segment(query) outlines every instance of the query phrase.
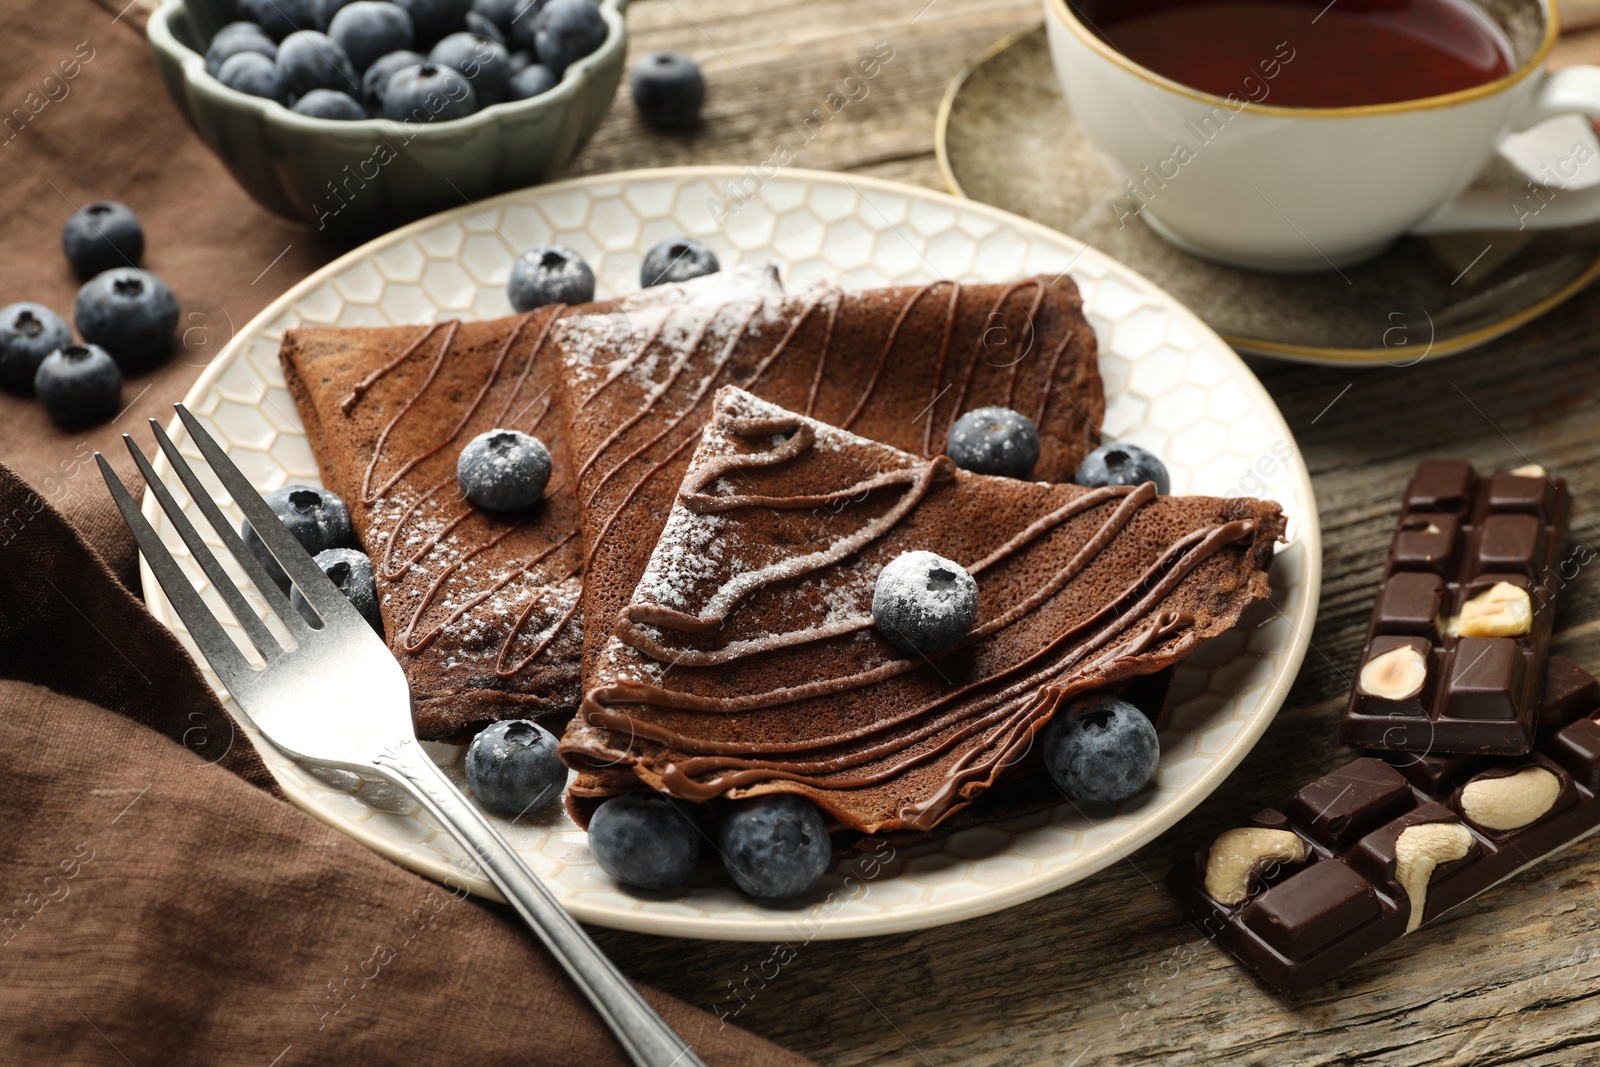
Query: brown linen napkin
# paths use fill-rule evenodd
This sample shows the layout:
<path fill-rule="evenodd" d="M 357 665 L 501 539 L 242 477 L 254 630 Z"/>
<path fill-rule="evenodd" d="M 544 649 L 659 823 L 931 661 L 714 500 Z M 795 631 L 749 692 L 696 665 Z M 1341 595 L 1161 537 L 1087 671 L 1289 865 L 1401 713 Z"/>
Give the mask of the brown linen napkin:
<path fill-rule="evenodd" d="M 554 963 L 506 909 L 488 907 L 400 868 L 259 787 L 269 780 L 258 756 L 232 726 L 175 638 L 144 610 L 57 512 L 5 467 L 0 469 L 0 724 L 0 824 L 5 827 L 0 876 L 0 1062 L 213 1064 L 446 1063 L 626 1064 L 626 1058 Z M 798 1065 L 807 1062 L 665 995 L 646 989 L 647 997 L 709 1064 Z"/>

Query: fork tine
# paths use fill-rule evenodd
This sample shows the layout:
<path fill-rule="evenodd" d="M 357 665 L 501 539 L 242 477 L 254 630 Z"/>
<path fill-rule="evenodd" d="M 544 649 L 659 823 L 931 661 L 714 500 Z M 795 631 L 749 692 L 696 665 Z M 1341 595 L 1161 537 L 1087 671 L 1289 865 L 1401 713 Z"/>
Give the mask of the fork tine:
<path fill-rule="evenodd" d="M 291 535 L 238 468 L 186 407 L 181 403 L 175 405 L 176 411 L 216 476 L 294 584 L 325 622 L 331 621 L 331 616 L 348 612 L 351 617 L 360 618 L 355 610 L 315 563 L 298 541 Z"/>
<path fill-rule="evenodd" d="M 95 457 L 109 489 L 124 519 L 165 593 L 207 660 L 230 690 L 254 671 L 238 648 L 227 635 L 154 530 L 146 520 L 124 485 L 105 458 L 97 450 Z"/>
<path fill-rule="evenodd" d="M 305 640 L 311 632 L 310 626 L 245 544 L 234 525 L 222 512 L 187 460 L 157 421 L 150 418 L 150 423 L 160 447 L 193 500 L 228 550 L 244 569 L 262 597 L 298 640 Z"/>
<path fill-rule="evenodd" d="M 201 568 L 262 656 L 270 662 L 282 654 L 283 648 L 246 600 L 194 527 L 130 435 L 123 434 L 123 441 L 138 466 L 147 486 Z"/>

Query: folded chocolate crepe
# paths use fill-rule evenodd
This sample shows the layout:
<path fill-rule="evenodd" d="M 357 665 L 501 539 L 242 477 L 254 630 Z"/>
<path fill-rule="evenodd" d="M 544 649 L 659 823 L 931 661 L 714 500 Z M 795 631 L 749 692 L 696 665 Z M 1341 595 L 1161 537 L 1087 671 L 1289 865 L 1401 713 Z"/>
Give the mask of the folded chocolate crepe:
<path fill-rule="evenodd" d="M 975 408 L 998 404 L 1018 410 L 1036 422 L 1044 445 L 1035 473 L 1042 480 L 1065 481 L 1097 442 L 1105 405 L 1094 332 L 1085 319 L 1076 285 L 1066 276 L 971 286 L 942 281 L 924 286 L 857 291 L 826 287 L 783 296 L 769 295 L 642 309 L 597 304 L 557 324 L 551 335 L 562 353 L 573 457 L 588 550 L 583 598 L 586 678 L 594 669 L 617 612 L 631 596 L 662 529 L 718 387 L 734 384 L 797 412 L 923 457 L 940 454 L 955 418 Z"/>
<path fill-rule="evenodd" d="M 804 417 L 734 388 L 722 388 L 654 547 L 586 682 L 583 709 L 567 728 L 561 752 L 581 773 L 569 791 L 575 816 L 583 818 L 596 798 L 643 786 L 694 802 L 786 791 L 806 796 L 843 826 L 863 832 L 931 829 L 971 802 L 1027 752 L 1034 734 L 1074 695 L 1166 668 L 1235 623 L 1246 605 L 1269 594 L 1267 568 L 1285 523 L 1278 505 L 1249 498 L 1158 497 L 1152 485 L 1092 489 L 977 475 L 957 470 L 946 456 L 925 458 Z M 906 654 L 877 634 L 871 617 L 875 582 L 884 565 L 910 550 L 930 550 L 964 565 L 980 586 L 977 622 L 963 643 L 930 658 Z"/>
<path fill-rule="evenodd" d="M 579 598 L 584 551 L 568 436 L 560 421 L 562 380 L 550 340 L 552 326 L 572 309 L 556 306 L 494 321 L 379 328 L 307 328 L 288 331 L 279 356 L 326 486 L 346 500 L 358 538 L 372 559 L 386 638 L 410 679 L 418 736 L 436 740 L 465 738 L 490 721 L 511 717 L 543 719 L 557 727 L 578 706 L 582 621 Z M 460 449 L 476 435 L 493 428 L 517 429 L 540 437 L 553 453 L 553 476 L 542 503 L 518 514 L 492 514 L 465 501 L 454 475 Z M 709 298 L 717 306 L 734 294 L 781 292 L 775 269 L 764 266 L 635 293 L 609 307 L 616 313 Z"/>

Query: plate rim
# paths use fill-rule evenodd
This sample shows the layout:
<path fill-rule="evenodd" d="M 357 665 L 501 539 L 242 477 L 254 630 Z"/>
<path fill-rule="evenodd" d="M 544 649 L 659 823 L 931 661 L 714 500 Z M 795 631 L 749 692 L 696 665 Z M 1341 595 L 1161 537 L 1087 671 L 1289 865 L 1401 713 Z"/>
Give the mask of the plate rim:
<path fill-rule="evenodd" d="M 1304 509 L 1296 544 L 1301 550 L 1301 606 L 1288 620 L 1292 631 L 1258 700 L 1260 708 L 1209 765 L 1121 841 L 1104 841 L 1084 852 L 1069 878 L 1036 875 L 974 897 L 942 904 L 910 906 L 875 915 L 824 918 L 804 935 L 806 940 L 841 940 L 928 929 L 1001 911 L 1070 886 L 1101 871 L 1145 845 L 1183 819 L 1212 794 L 1254 748 L 1283 705 L 1309 649 L 1321 593 L 1322 547 L 1318 505 L 1297 439 L 1263 384 L 1225 340 L 1175 297 L 1138 272 L 1076 238 L 991 205 L 924 187 L 869 176 L 785 167 L 768 184 L 778 181 L 869 188 L 986 215 L 1005 226 L 1026 230 L 1075 249 L 1066 271 L 1087 255 L 1138 283 L 1202 337 L 1215 337 L 1217 358 L 1233 362 L 1239 383 L 1302 460 L 1293 467 Z M 402 226 L 353 248 L 288 288 L 239 329 L 185 394 L 184 403 L 191 408 L 214 391 L 218 378 L 244 354 L 249 343 L 295 303 L 348 268 L 393 245 L 445 223 L 534 198 L 595 186 L 661 179 L 678 180 L 738 178 L 743 171 L 731 164 L 636 169 L 583 176 L 512 191 L 452 208 Z M 718 916 L 659 915 L 648 908 L 617 911 L 578 900 L 562 902 L 578 920 L 615 929 L 660 936 L 750 942 L 795 936 L 808 911 L 772 911 L 763 922 L 744 921 L 731 926 Z M 346 822 L 301 793 L 284 788 L 283 792 L 297 807 L 407 869 L 438 882 L 446 879 L 492 901 L 504 899 L 485 878 L 419 857 L 361 823 Z M 153 616 L 176 631 L 170 606 L 142 553 L 139 558 L 141 586 Z M 233 707 L 231 712 L 254 744 L 270 746 Z M 140 509 L 153 522 L 159 504 L 146 492 Z M 187 436 L 175 415 L 166 427 L 176 440 Z M 153 462 L 159 476 L 171 473 L 165 456 L 159 453 Z"/>
<path fill-rule="evenodd" d="M 1552 294 L 1497 321 L 1430 346 L 1422 359 L 1443 358 L 1473 350 L 1544 316 L 1600 279 L 1600 253 L 1577 276 Z M 940 101 L 935 123 L 935 159 L 950 194 L 967 203 L 984 204 L 965 191 L 950 160 L 947 138 L 949 124 L 958 95 L 972 74 L 1031 35 L 1047 29 L 1045 21 L 1036 25 L 1008 33 L 966 62 L 949 83 Z M 1394 350 L 1383 348 L 1330 347 L 1298 344 L 1226 333 L 1207 327 L 1235 349 L 1249 354 L 1296 363 L 1339 366 L 1384 366 L 1394 362 Z"/>

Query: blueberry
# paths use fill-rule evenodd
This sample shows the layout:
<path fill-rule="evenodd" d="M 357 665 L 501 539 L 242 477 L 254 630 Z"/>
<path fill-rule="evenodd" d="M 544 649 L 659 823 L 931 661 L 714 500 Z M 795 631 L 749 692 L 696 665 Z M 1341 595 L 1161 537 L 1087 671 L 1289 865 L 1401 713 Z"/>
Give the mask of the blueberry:
<path fill-rule="evenodd" d="M 470 34 L 490 40 L 503 46 L 508 46 L 508 42 L 498 25 L 487 17 L 473 10 L 467 14 L 464 21 L 465 31 Z"/>
<path fill-rule="evenodd" d="M 87 341 L 105 347 L 124 369 L 142 369 L 158 363 L 170 353 L 179 316 L 179 305 L 173 291 L 154 274 L 137 268 L 121 267 L 97 275 L 81 287 L 75 301 L 74 316 L 79 335 Z"/>
<path fill-rule="evenodd" d="M 69 344 L 46 356 L 38 366 L 33 383 L 34 390 L 46 411 L 62 429 L 82 428 L 105 421 L 117 412 L 121 396 L 122 374 L 112 357 L 98 346 Z"/>
<path fill-rule="evenodd" d="M 329 549 L 354 547 L 355 539 L 347 506 L 338 496 L 325 489 L 303 485 L 288 485 L 265 494 L 265 502 L 306 551 L 314 556 Z M 240 535 L 277 585 L 286 586 L 290 583 L 286 574 L 246 519 L 241 525 Z"/>
<path fill-rule="evenodd" d="M 667 131 L 679 131 L 691 128 L 697 124 L 705 95 L 705 84 L 699 66 L 685 54 L 667 51 L 659 51 L 647 55 L 633 70 L 629 79 L 632 98 L 643 120 L 654 128 Z"/>
<path fill-rule="evenodd" d="M 591 268 L 575 251 L 563 246 L 539 246 L 523 253 L 513 264 L 508 285 L 508 297 L 513 308 L 519 312 L 554 303 L 577 304 L 592 301 L 596 283 Z"/>
<path fill-rule="evenodd" d="M 72 332 L 66 321 L 49 309 L 35 303 L 17 303 L 0 310 L 0 387 L 26 396 L 33 392 L 35 375 L 40 364 L 51 353 L 72 343 Z"/>
<path fill-rule="evenodd" d="M 978 607 L 978 586 L 964 567 L 930 551 L 906 551 L 883 568 L 876 582 L 873 601 L 873 623 L 883 637 L 906 651 L 929 656 L 955 645 L 969 633 L 975 621 Z"/>
<path fill-rule="evenodd" d="M 1148 717 L 1126 701 L 1093 696 L 1078 702 L 1056 716 L 1043 731 L 1042 750 L 1048 772 L 1057 786 L 1070 797 L 1091 802 L 1113 803 L 1128 799 L 1143 790 L 1153 778 L 1160 756 L 1157 734 Z"/>
<path fill-rule="evenodd" d="M 430 43 L 464 28 L 465 16 L 472 6 L 472 0 L 395 0 L 398 4 L 410 14 L 415 27 L 418 41 Z"/>
<path fill-rule="evenodd" d="M 382 112 L 384 90 L 390 77 L 399 70 L 412 66 L 418 66 L 427 62 L 426 57 L 413 51 L 397 51 L 388 54 L 376 60 L 367 68 L 363 77 L 362 91 L 363 99 L 369 109 L 374 112 Z"/>
<path fill-rule="evenodd" d="M 498 813 L 514 817 L 547 804 L 559 796 L 566 782 L 566 768 L 557 753 L 558 739 L 546 729 L 530 721 L 514 720 L 492 724 L 477 734 L 468 747 L 464 761 L 465 774 L 473 795 L 482 806 Z"/>
<path fill-rule="evenodd" d="M 468 116 L 477 109 L 477 99 L 472 86 L 454 69 L 438 64 L 426 62 L 417 66 L 402 68 L 389 77 L 383 91 L 383 112 L 385 117 L 398 121 L 447 121 Z"/>
<path fill-rule="evenodd" d="M 349 548 L 330 548 L 315 554 L 313 558 L 319 567 L 360 613 L 377 633 L 383 633 L 372 562 L 364 552 Z M 290 589 L 290 602 L 308 622 L 317 625 L 317 616 L 296 586 Z"/>
<path fill-rule="evenodd" d="M 281 41 L 276 62 L 285 89 L 292 100 L 318 88 L 355 92 L 359 86 L 352 63 L 341 47 L 327 35 L 315 30 L 299 30 Z"/>
<path fill-rule="evenodd" d="M 789 899 L 807 892 L 818 882 L 828 867 L 833 846 L 821 815 L 809 801 L 792 794 L 768 794 L 737 803 L 722 820 L 719 832 L 719 845 L 727 871 L 742 890 L 759 899 Z"/>
<path fill-rule="evenodd" d="M 608 799 L 598 807 L 588 826 L 589 848 L 602 870 L 621 883 L 647 889 L 674 889 L 686 883 L 694 871 L 699 856 L 700 834 L 690 816 L 664 797 L 656 794 L 625 794 Z"/>
<path fill-rule="evenodd" d="M 597 50 L 606 39 L 607 26 L 594 0 L 550 0 L 531 20 L 532 42 L 519 38 L 517 43 L 530 44 L 541 63 L 558 73 L 563 72 L 566 67 Z"/>
<path fill-rule="evenodd" d="M 657 285 L 678 283 L 720 271 L 720 264 L 715 254 L 701 242 L 688 237 L 679 237 L 660 242 L 649 250 L 641 265 L 641 286 L 649 288 Z"/>
<path fill-rule="evenodd" d="M 1041 445 L 1039 434 L 1031 420 L 1017 412 L 1003 407 L 985 407 L 964 413 L 952 426 L 946 444 L 946 453 L 960 469 L 976 473 L 1020 479 L 1030 478 L 1040 455 Z"/>
<path fill-rule="evenodd" d="M 1073 480 L 1078 485 L 1092 488 L 1108 486 L 1134 486 L 1154 481 L 1158 494 L 1167 495 L 1169 491 L 1169 477 L 1166 467 L 1157 457 L 1141 447 L 1127 443 L 1115 442 L 1100 446 L 1088 455 L 1080 465 Z"/>
<path fill-rule="evenodd" d="M 236 22 L 223 27 L 213 38 L 205 54 L 206 71 L 215 78 L 223 63 L 234 55 L 246 52 L 253 52 L 264 56 L 269 59 L 276 59 L 276 45 L 256 24 L 247 22 Z"/>
<path fill-rule="evenodd" d="M 62 231 L 62 248 L 71 266 L 80 279 L 86 280 L 112 268 L 137 266 L 142 256 L 145 242 L 141 226 L 135 213 L 125 205 L 114 201 L 96 201 L 83 207 L 70 216 Z"/>
<path fill-rule="evenodd" d="M 280 41 L 296 31 L 310 28 L 315 25 L 313 10 L 313 0 L 239 0 L 238 9 L 241 18 L 256 22 L 273 40 Z"/>
<path fill-rule="evenodd" d="M 356 70 L 364 71 L 375 61 L 388 53 L 410 49 L 414 42 L 414 30 L 409 16 L 405 10 L 393 4 L 376 0 L 357 0 L 335 13 L 326 35 L 343 50 Z M 325 86 L 329 88 L 344 88 L 340 86 Z"/>
<path fill-rule="evenodd" d="M 531 23 L 533 18 L 544 5 L 547 0 L 473 0 L 472 12 L 494 23 L 501 32 L 505 41 L 509 43 L 513 37 L 517 24 L 523 22 Z"/>
<path fill-rule="evenodd" d="M 216 31 L 211 40 L 212 44 L 237 37 L 265 38 L 271 43 L 271 39 L 259 23 L 245 19 L 241 19 L 224 25 Z"/>
<path fill-rule="evenodd" d="M 305 116 L 324 119 L 346 121 L 367 119 L 368 115 L 364 107 L 346 93 L 324 89 L 314 89 L 297 100 L 291 110 Z"/>
<path fill-rule="evenodd" d="M 505 101 L 510 72 L 510 55 L 503 44 L 466 32 L 449 35 L 436 44 L 429 54 L 429 61 L 454 69 L 470 82 L 482 107 Z"/>
<path fill-rule="evenodd" d="M 550 479 L 552 460 L 549 451 L 539 439 L 514 430 L 492 429 L 477 436 L 462 449 L 457 464 L 458 483 L 469 501 L 478 507 L 492 511 L 513 511 L 528 507 L 540 500 Z"/>
<path fill-rule="evenodd" d="M 535 59 L 531 51 L 519 49 L 510 53 L 508 65 L 512 77 L 534 65 Z M 538 95 L 534 93 L 528 95 Z"/>
<path fill-rule="evenodd" d="M 255 52 L 246 52 L 232 56 L 223 63 L 217 75 L 217 80 L 227 87 L 243 93 L 286 103 L 288 98 L 279 69 L 275 61 Z"/>
<path fill-rule="evenodd" d="M 508 83 L 508 100 L 519 100 L 531 98 L 542 94 L 556 87 L 560 80 L 558 76 L 543 65 L 534 63 L 513 74 Z M 513 60 L 526 53 L 513 53 Z"/>
<path fill-rule="evenodd" d="M 310 28 L 328 32 L 330 26 L 338 11 L 356 1 L 354 0 L 310 0 L 310 6 L 313 24 Z"/>

